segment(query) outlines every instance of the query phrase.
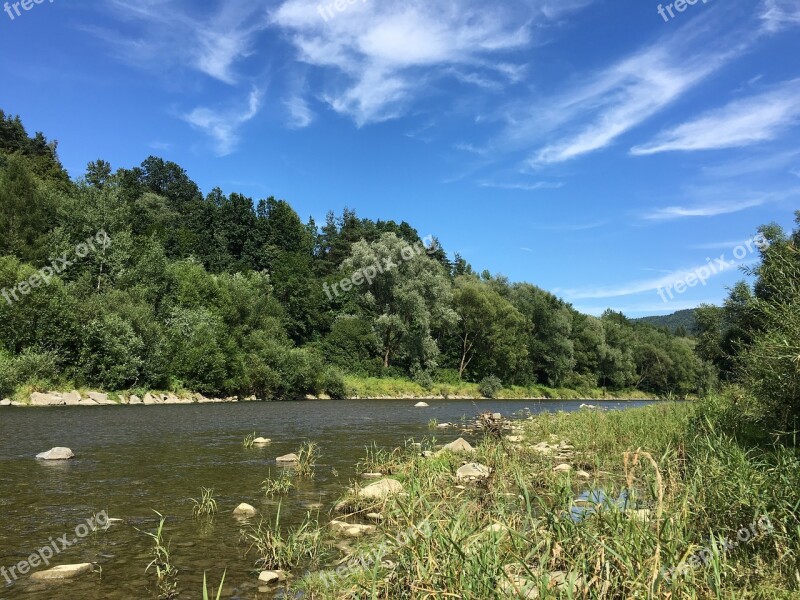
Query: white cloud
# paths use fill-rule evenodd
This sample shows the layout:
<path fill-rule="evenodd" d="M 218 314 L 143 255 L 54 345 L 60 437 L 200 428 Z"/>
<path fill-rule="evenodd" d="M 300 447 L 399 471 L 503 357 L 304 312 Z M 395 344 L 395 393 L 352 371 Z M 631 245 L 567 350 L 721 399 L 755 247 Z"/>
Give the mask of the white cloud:
<path fill-rule="evenodd" d="M 214 139 L 217 156 L 225 156 L 232 153 L 239 141 L 238 131 L 241 126 L 255 117 L 261 108 L 262 93 L 254 88 L 249 94 L 246 109 L 227 109 L 223 110 L 200 107 L 183 116 L 183 119 L 196 128 L 201 130 Z"/>
<path fill-rule="evenodd" d="M 769 32 L 776 32 L 787 27 L 800 25 L 800 4 L 795 0 L 765 0 L 763 4 L 763 11 L 761 17 L 764 28 Z"/>
<path fill-rule="evenodd" d="M 532 183 L 507 183 L 487 181 L 479 182 L 480 187 L 493 188 L 522 191 L 537 191 L 547 189 L 559 189 L 564 186 L 564 182 L 556 182 L 540 181 Z"/>
<path fill-rule="evenodd" d="M 533 23 L 542 24 L 549 22 L 547 15 L 556 10 L 549 0 L 518 0 L 502 5 L 470 0 L 454 3 L 447 0 L 405 0 L 398 3 L 368 0 L 345 5 L 345 9 L 326 20 L 319 12 L 320 0 L 286 0 L 272 14 L 273 23 L 284 30 L 297 52 L 300 61 L 326 70 L 327 81 L 321 95 L 335 111 L 351 116 L 359 126 L 394 118 L 404 114 L 426 87 L 426 80 L 448 75 L 481 87 L 494 87 L 519 80 L 524 67 L 496 58 L 507 52 L 530 45 L 533 35 Z M 569 2 L 565 10 L 577 10 L 587 2 Z"/>
<path fill-rule="evenodd" d="M 632 148 L 631 153 L 635 155 L 647 155 L 670 151 L 691 151 L 739 147 L 774 139 L 783 132 L 797 123 L 800 118 L 800 80 L 792 80 L 781 85 L 775 90 L 744 99 L 734 101 L 724 107 L 712 110 L 694 120 L 687 122 L 657 135 L 654 140 L 646 144 Z"/>
<path fill-rule="evenodd" d="M 717 202 L 687 206 L 672 206 L 654 209 L 642 214 L 642 219 L 650 221 L 666 221 L 684 218 L 699 217 L 710 217 L 733 213 L 762 205 L 771 198 L 767 195 L 760 196 L 744 200 Z"/>
<path fill-rule="evenodd" d="M 299 96 L 293 96 L 284 103 L 290 115 L 290 121 L 289 126 L 298 129 L 305 128 L 313 122 L 315 116 L 305 99 Z"/>
<path fill-rule="evenodd" d="M 89 29 L 111 45 L 122 59 L 135 66 L 163 71 L 165 67 L 191 68 L 230 85 L 239 80 L 234 68 L 237 62 L 251 54 L 256 35 L 269 26 L 264 1 L 228 0 L 218 4 L 218 9 L 206 14 L 194 4 L 187 6 L 178 0 L 110 0 L 109 7 L 122 24 L 117 30 Z"/>

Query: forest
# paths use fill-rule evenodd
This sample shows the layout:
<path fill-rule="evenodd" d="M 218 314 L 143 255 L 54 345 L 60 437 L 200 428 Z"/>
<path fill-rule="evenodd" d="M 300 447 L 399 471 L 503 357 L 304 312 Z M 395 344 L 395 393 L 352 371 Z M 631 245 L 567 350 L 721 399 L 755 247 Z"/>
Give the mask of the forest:
<path fill-rule="evenodd" d="M 102 158 L 88 164 L 84 175 L 73 180 L 58 160 L 57 145 L 39 132 L 30 137 L 20 119 L 0 112 L 0 346 L 0 398 L 21 389 L 91 386 L 107 390 L 188 390 L 209 394 L 253 395 L 268 400 L 315 394 L 348 397 L 346 377 L 404 378 L 431 390 L 437 382 L 481 382 L 488 390 L 510 385 L 538 385 L 575 390 L 640 390 L 659 397 L 703 395 L 721 382 L 753 385 L 785 412 L 789 396 L 798 398 L 797 343 L 781 345 L 784 334 L 798 335 L 797 233 L 789 237 L 774 225 L 760 228 L 772 244 L 762 251 L 762 264 L 754 269 L 755 285 L 739 284 L 723 307 L 704 307 L 697 312 L 697 336 L 688 337 L 683 326 L 672 332 L 609 310 L 599 318 L 579 313 L 571 305 L 534 285 L 475 269 L 457 253 L 450 256 L 435 237 L 422 237 L 409 223 L 359 218 L 354 210 L 328 214 L 323 224 L 301 218 L 288 202 L 271 197 L 257 200 L 216 188 L 205 195 L 179 165 L 151 156 L 136 167 L 115 169 Z M 785 380 L 767 378 L 775 360 L 793 375 Z"/>

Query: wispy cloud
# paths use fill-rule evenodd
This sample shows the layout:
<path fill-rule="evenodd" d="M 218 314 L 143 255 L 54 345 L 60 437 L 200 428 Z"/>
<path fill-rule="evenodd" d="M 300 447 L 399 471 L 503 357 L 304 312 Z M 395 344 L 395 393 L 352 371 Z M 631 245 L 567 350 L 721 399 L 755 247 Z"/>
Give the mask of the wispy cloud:
<path fill-rule="evenodd" d="M 764 0 L 764 8 L 761 17 L 765 29 L 770 32 L 776 32 L 787 27 L 800 25 L 800 4 L 795 0 Z"/>
<path fill-rule="evenodd" d="M 532 183 L 507 183 L 487 181 L 482 181 L 478 183 L 480 187 L 522 191 L 537 191 L 547 189 L 559 189 L 564 186 L 564 182 L 556 182 L 540 181 Z"/>
<path fill-rule="evenodd" d="M 791 165 L 797 164 L 800 156 L 800 150 L 791 150 L 759 155 L 749 152 L 746 158 L 741 158 L 714 165 L 703 167 L 703 174 L 715 178 L 728 179 L 756 173 L 758 174 L 772 172 L 778 170 L 785 170 Z"/>
<path fill-rule="evenodd" d="M 208 12 L 193 4 L 190 9 L 177 0 L 110 0 L 108 7 L 121 23 L 117 29 L 91 29 L 91 31 L 109 43 L 119 57 L 134 66 L 162 71 L 166 68 L 190 68 L 230 85 L 240 79 L 235 71 L 235 64 L 252 53 L 255 36 L 269 26 L 264 0 L 228 0 L 218 3 L 216 11 Z"/>
<path fill-rule="evenodd" d="M 767 195 L 764 195 L 744 200 L 723 202 L 719 202 L 690 206 L 672 206 L 661 208 L 657 208 L 644 213 L 641 215 L 644 220 L 651 221 L 667 221 L 685 218 L 710 217 L 739 212 L 744 210 L 762 205 L 771 198 Z"/>
<path fill-rule="evenodd" d="M 231 154 L 239 141 L 238 129 L 257 115 L 261 107 L 262 92 L 254 88 L 250 93 L 245 108 L 223 109 L 213 109 L 205 107 L 199 107 L 183 116 L 184 120 L 213 138 L 215 142 L 215 149 L 218 156 L 225 156 Z"/>
<path fill-rule="evenodd" d="M 313 122 L 315 115 L 304 98 L 300 96 L 293 96 L 284 102 L 290 116 L 289 127 L 296 129 L 301 129 L 307 127 Z"/>
<path fill-rule="evenodd" d="M 781 85 L 775 90 L 741 100 L 737 100 L 721 108 L 712 110 L 694 120 L 682 124 L 659 134 L 649 143 L 631 148 L 631 153 L 635 155 L 647 155 L 670 151 L 691 151 L 738 147 L 774 139 L 798 122 L 800 118 L 800 80 L 792 80 Z"/>
<path fill-rule="evenodd" d="M 287 32 L 301 62 L 326 70 L 325 86 L 320 94 L 335 111 L 351 116 L 359 126 L 399 117 L 429 87 L 424 83 L 440 77 L 455 77 L 460 81 L 491 90 L 518 81 L 523 66 L 495 58 L 511 50 L 523 48 L 530 44 L 538 27 L 547 24 L 556 14 L 561 15 L 564 10 L 577 10 L 587 2 L 568 2 L 560 11 L 551 0 L 512 0 L 507 4 L 498 5 L 476 0 L 467 0 L 454 4 L 448 0 L 406 0 L 401 3 L 376 1 L 348 3 L 346 13 L 326 21 L 320 14 L 318 0 L 286 0 L 272 14 L 272 22 Z"/>

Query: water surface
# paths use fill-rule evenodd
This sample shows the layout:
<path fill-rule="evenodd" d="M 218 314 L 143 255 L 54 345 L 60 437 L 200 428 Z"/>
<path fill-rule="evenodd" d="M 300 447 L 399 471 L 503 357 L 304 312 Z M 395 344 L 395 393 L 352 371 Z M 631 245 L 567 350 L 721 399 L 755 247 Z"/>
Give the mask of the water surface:
<path fill-rule="evenodd" d="M 241 501 L 254 505 L 267 519 L 275 517 L 278 501 L 265 498 L 259 489 L 263 479 L 280 472 L 273 459 L 297 450 L 306 439 L 317 443 L 322 451 L 314 482 L 305 482 L 283 499 L 281 510 L 286 523 L 297 523 L 312 505 L 322 503 L 321 522 L 327 522 L 327 511 L 355 477 L 354 467 L 372 442 L 391 449 L 412 438 L 418 441 L 435 436 L 447 443 L 459 435 L 455 430 L 430 431 L 429 419 L 452 423 L 487 410 L 510 415 L 526 408 L 533 412 L 579 410 L 580 401 L 429 401 L 430 409 L 413 408 L 414 401 L 355 400 L 155 406 L 69 407 L 38 409 L 0 408 L 0 567 L 10 567 L 66 533 L 73 539 L 76 526 L 101 510 L 125 523 L 81 540 L 55 557 L 51 565 L 91 562 L 100 565 L 103 575 L 91 575 L 57 587 L 35 584 L 24 575 L 10 585 L 0 574 L 0 600 L 19 598 L 42 600 L 125 600 L 155 597 L 148 592 L 151 579 L 143 572 L 150 559 L 148 539 L 135 528 L 151 531 L 158 524 L 153 509 L 168 516 L 167 533 L 179 575 L 180 598 L 200 598 L 204 569 L 215 582 L 227 568 L 224 598 L 267 599 L 272 594 L 259 592 L 253 554 L 244 558 L 237 523 L 229 514 Z M 199 496 L 201 486 L 214 488 L 220 511 L 211 525 L 194 522 L 190 498 Z M 45 463 L 34 459 L 36 454 L 56 446 L 70 447 L 77 457 L 69 462 Z M 274 441 L 264 448 L 244 449 L 241 440 L 253 431 Z M 641 406 L 648 402 L 590 402 L 613 409 Z"/>

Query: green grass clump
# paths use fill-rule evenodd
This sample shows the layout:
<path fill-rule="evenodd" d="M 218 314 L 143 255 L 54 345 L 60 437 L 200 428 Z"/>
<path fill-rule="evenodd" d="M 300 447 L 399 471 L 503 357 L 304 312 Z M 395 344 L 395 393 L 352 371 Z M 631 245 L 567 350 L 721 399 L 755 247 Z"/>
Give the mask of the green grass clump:
<path fill-rule="evenodd" d="M 285 471 L 276 479 L 269 477 L 262 482 L 261 488 L 265 495 L 271 497 L 286 494 L 294 488 L 294 484 L 292 480 Z"/>
<path fill-rule="evenodd" d="M 251 433 L 253 434 L 248 434 L 244 439 L 242 444 L 245 449 L 250 449 L 254 447 L 254 442 L 257 436 L 255 432 Z"/>
<path fill-rule="evenodd" d="M 256 562 L 259 568 L 271 570 L 279 569 L 286 570 L 301 566 L 309 568 L 318 566 L 325 548 L 324 537 L 317 521 L 312 520 L 309 513 L 298 527 L 284 529 L 281 525 L 281 509 L 279 505 L 274 521 L 260 520 L 258 524 L 249 524 L 240 531 L 240 540 L 247 545 L 246 554 L 255 551 L 257 558 Z"/>
<path fill-rule="evenodd" d="M 193 505 L 193 514 L 195 518 L 208 517 L 212 517 L 217 511 L 217 503 L 214 497 L 214 490 L 202 487 L 201 490 L 201 497 L 198 499 L 192 498 Z"/>
<path fill-rule="evenodd" d="M 305 442 L 297 452 L 298 460 L 294 470 L 296 476 L 300 478 L 313 478 L 315 472 L 316 464 L 320 456 L 319 446 L 314 442 Z"/>

